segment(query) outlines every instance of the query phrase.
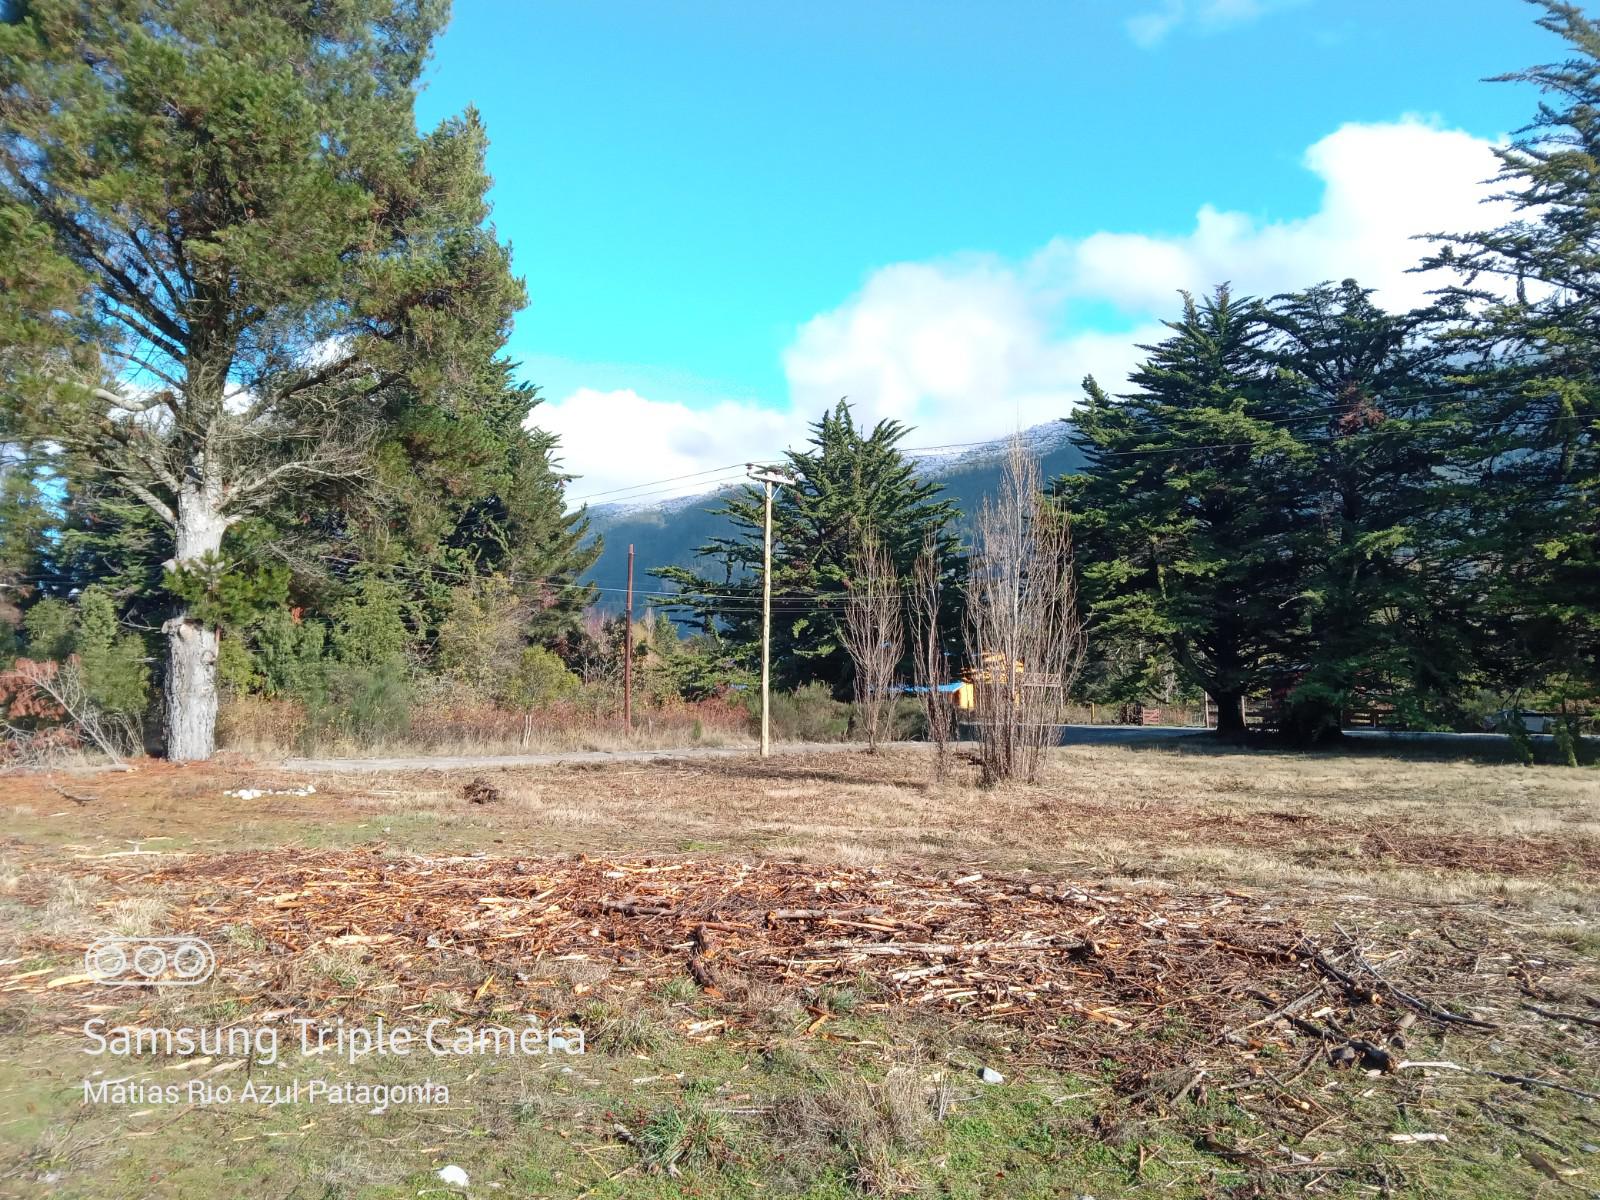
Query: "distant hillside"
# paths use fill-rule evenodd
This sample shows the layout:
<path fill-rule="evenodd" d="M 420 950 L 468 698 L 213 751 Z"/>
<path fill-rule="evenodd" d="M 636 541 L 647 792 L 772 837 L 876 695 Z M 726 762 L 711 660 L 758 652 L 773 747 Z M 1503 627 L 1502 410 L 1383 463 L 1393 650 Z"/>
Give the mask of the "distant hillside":
<path fill-rule="evenodd" d="M 729 528 L 726 519 L 715 513 L 728 491 L 720 491 L 692 497 L 674 498 L 653 506 L 619 504 L 591 507 L 592 531 L 604 538 L 604 550 L 586 579 L 605 589 L 625 589 L 628 543 L 636 545 L 636 612 L 649 602 L 645 592 L 663 589 L 651 571 L 668 566 L 694 566 L 696 549 Z M 957 453 L 920 458 L 922 475 L 941 482 L 966 520 L 998 484 L 1007 439 Z M 1066 424 L 1054 422 L 1025 430 L 1022 436 L 1039 456 L 1045 479 L 1077 470 L 1082 464 L 1081 454 L 1068 442 Z M 599 601 L 601 607 L 614 612 L 624 604 L 621 591 L 602 591 Z"/>

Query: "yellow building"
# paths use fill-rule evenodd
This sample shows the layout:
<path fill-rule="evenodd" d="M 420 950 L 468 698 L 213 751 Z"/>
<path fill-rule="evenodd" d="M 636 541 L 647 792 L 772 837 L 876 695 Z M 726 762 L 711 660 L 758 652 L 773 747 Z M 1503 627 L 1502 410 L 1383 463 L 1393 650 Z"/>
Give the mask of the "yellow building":
<path fill-rule="evenodd" d="M 982 654 L 978 665 L 965 668 L 962 673 L 962 682 L 957 694 L 956 707 L 964 712 L 975 709 L 975 695 L 978 684 L 991 685 L 1005 681 L 1004 657 L 996 651 Z M 1025 664 L 1020 659 L 1015 662 L 1012 680 L 1019 685 L 1025 681 Z"/>

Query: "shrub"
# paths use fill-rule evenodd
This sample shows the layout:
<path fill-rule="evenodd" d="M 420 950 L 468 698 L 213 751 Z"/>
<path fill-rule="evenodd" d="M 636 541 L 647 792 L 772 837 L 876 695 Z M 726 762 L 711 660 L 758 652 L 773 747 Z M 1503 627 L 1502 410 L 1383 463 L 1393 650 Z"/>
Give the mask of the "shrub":
<path fill-rule="evenodd" d="M 23 619 L 27 656 L 34 661 L 62 661 L 72 652 L 74 615 L 71 605 L 66 601 L 54 598 L 40 599 L 29 609 Z"/>
<path fill-rule="evenodd" d="M 264 616 L 253 631 L 254 661 L 262 680 L 262 689 L 270 696 L 291 697 L 304 700 L 321 697 L 326 685 L 327 658 L 326 654 L 327 626 L 318 620 L 297 621 L 288 609 L 280 608 Z"/>
<path fill-rule="evenodd" d="M 516 672 L 502 689 L 502 698 L 513 707 L 521 709 L 533 709 L 570 696 L 580 688 L 580 681 L 557 655 L 542 647 L 530 646 L 523 650 Z"/>
<path fill-rule="evenodd" d="M 496 683 L 516 671 L 530 611 L 504 575 L 494 574 L 477 578 L 451 591 L 448 611 L 437 632 L 436 665 L 446 677 L 486 694 L 496 690 Z"/>
<path fill-rule="evenodd" d="M 772 736 L 780 740 L 801 741 L 841 741 L 849 737 L 851 706 L 834 698 L 829 687 L 822 682 L 812 682 L 788 693 L 778 692 L 771 695 L 770 723 Z M 760 710 L 760 696 L 757 688 L 747 692 L 747 705 L 753 728 L 759 732 Z"/>
<path fill-rule="evenodd" d="M 370 743 L 396 739 L 404 735 L 410 726 L 412 690 L 404 662 L 394 657 L 368 665 L 341 664 L 329 669 L 326 696 L 311 705 L 309 731 L 313 736 L 342 736 L 358 743 Z"/>
<path fill-rule="evenodd" d="M 895 701 L 891 710 L 887 736 L 892 740 L 899 741 L 928 740 L 928 723 L 926 710 L 920 699 L 915 697 L 902 697 Z"/>
<path fill-rule="evenodd" d="M 407 624 L 409 605 L 398 583 L 368 574 L 360 580 L 351 594 L 339 602 L 334 611 L 333 643 L 339 659 L 346 664 L 367 667 L 378 667 L 392 660 L 403 658 L 415 640 Z"/>
<path fill-rule="evenodd" d="M 89 586 L 80 595 L 76 643 L 84 686 L 90 700 L 106 712 L 136 719 L 144 712 L 148 701 L 149 670 L 145 662 L 146 648 L 138 634 L 120 633 L 114 601 L 106 590 L 98 586 Z"/>
<path fill-rule="evenodd" d="M 261 690 L 265 682 L 264 676 L 259 672 L 257 660 L 243 640 L 232 631 L 224 629 L 221 633 L 218 651 L 217 669 L 219 683 L 228 695 L 243 695 Z"/>

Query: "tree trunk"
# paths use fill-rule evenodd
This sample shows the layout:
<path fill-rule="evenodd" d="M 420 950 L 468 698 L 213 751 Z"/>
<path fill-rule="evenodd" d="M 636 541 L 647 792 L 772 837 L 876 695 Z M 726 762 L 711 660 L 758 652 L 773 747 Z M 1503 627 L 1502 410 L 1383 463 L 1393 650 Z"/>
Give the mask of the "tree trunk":
<path fill-rule="evenodd" d="M 1217 733 L 1220 738 L 1242 739 L 1246 732 L 1243 710 L 1243 694 L 1238 692 L 1219 692 L 1213 694 L 1212 698 L 1217 710 Z"/>
<path fill-rule="evenodd" d="M 200 620 L 185 608 L 164 623 L 163 629 L 169 639 L 165 694 L 168 759 L 179 762 L 208 760 L 213 754 L 218 701 L 217 688 L 218 628 Z M 221 511 L 221 487 L 208 482 L 184 486 L 179 496 L 176 529 L 176 549 L 171 567 L 197 566 L 207 555 L 218 552 L 227 523 Z"/>

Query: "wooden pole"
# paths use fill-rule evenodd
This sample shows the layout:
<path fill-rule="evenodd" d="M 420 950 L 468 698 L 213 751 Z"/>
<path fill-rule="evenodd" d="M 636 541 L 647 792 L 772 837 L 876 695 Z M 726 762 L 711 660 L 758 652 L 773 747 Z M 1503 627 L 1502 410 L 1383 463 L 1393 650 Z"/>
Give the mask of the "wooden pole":
<path fill-rule="evenodd" d="M 771 587 L 772 553 L 772 512 L 773 482 L 764 479 L 764 552 L 761 685 L 761 711 L 760 756 L 764 758 L 770 756 L 769 709 L 770 663 Z"/>
<path fill-rule="evenodd" d="M 795 479 L 767 470 L 758 470 L 755 464 L 747 464 L 747 474 L 752 480 L 762 482 L 764 489 L 762 643 L 761 658 L 761 714 L 760 755 L 764 758 L 770 756 L 770 663 L 772 540 L 773 498 L 775 485 L 795 485 Z"/>
<path fill-rule="evenodd" d="M 626 627 L 624 669 L 624 721 L 625 731 L 631 735 L 632 728 L 631 711 L 631 666 L 633 655 L 633 611 L 634 545 L 630 543 L 628 549 L 627 589 L 626 600 Z"/>

